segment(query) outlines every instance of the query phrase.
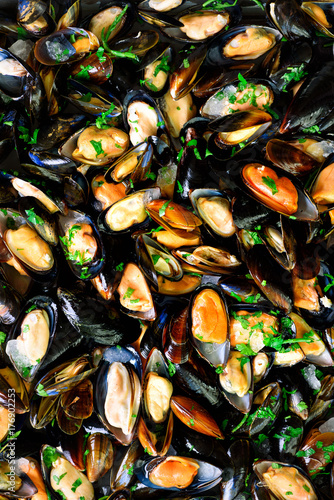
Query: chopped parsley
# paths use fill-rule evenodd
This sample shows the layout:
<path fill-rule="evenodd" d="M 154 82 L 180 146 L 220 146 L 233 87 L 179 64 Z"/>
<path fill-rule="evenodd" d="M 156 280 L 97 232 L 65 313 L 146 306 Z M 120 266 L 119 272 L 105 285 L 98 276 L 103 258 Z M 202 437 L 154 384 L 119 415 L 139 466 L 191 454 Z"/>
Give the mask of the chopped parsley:
<path fill-rule="evenodd" d="M 42 218 L 35 214 L 34 209 L 35 208 L 32 208 L 25 211 L 28 217 L 27 216 L 27 220 L 33 224 L 38 225 L 44 225 L 44 222 Z"/>
<path fill-rule="evenodd" d="M 98 156 L 103 155 L 104 157 L 108 155 L 104 152 L 104 151 L 102 147 L 102 138 L 100 141 L 92 140 L 90 142 L 94 148 L 96 153 L 96 158 L 98 158 Z"/>
<path fill-rule="evenodd" d="M 168 206 L 171 201 L 172 200 L 169 200 L 165 202 L 159 210 L 159 216 L 162 217 L 165 215 L 166 210 Z"/>
<path fill-rule="evenodd" d="M 287 72 L 283 74 L 282 78 L 286 81 L 282 89 L 284 91 L 282 92 L 287 92 L 286 88 L 289 83 L 293 81 L 297 82 L 304 78 L 308 73 L 309 72 L 304 71 L 305 67 L 305 66 L 304 62 L 298 67 L 287 67 Z"/>
<path fill-rule="evenodd" d="M 75 492 L 78 487 L 82 484 L 82 481 L 79 477 L 78 480 L 77 478 L 73 484 L 72 483 L 71 491 Z"/>
<path fill-rule="evenodd" d="M 176 372 L 175 366 L 169 359 L 168 361 L 168 370 L 170 377 L 173 377 L 174 376 Z"/>
<path fill-rule="evenodd" d="M 47 446 L 43 451 L 43 461 L 47 468 L 51 468 L 53 463 L 61 456 L 57 451 L 56 449 L 50 446 Z"/>
<path fill-rule="evenodd" d="M 110 128 L 108 124 L 108 119 L 110 114 L 114 111 L 115 107 L 115 106 L 112 102 L 109 108 L 109 109 L 104 112 L 100 113 L 102 114 L 96 118 L 95 124 L 97 128 L 102 129 L 106 129 Z"/>
<path fill-rule="evenodd" d="M 278 191 L 275 181 L 270 177 L 268 176 L 264 177 L 263 175 L 262 180 L 262 182 L 268 187 L 272 190 L 272 194 L 274 195 L 279 192 Z"/>

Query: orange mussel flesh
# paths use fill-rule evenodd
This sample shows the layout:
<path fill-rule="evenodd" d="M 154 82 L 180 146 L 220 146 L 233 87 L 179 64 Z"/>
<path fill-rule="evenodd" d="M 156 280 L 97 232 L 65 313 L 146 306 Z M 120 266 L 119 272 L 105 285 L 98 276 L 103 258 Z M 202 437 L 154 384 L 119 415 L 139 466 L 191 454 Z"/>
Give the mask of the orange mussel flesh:
<path fill-rule="evenodd" d="M 188 458 L 171 456 L 164 460 L 149 474 L 149 478 L 152 483 L 163 488 L 171 488 L 176 487 L 182 489 L 187 488 L 193 481 L 199 468 L 197 461 Z"/>
<path fill-rule="evenodd" d="M 279 177 L 274 170 L 264 165 L 257 163 L 253 163 L 244 167 L 243 172 L 243 176 L 246 183 L 249 188 L 258 199 L 271 208 L 287 215 L 292 215 L 298 210 L 298 193 L 296 188 L 290 180 L 286 177 Z"/>

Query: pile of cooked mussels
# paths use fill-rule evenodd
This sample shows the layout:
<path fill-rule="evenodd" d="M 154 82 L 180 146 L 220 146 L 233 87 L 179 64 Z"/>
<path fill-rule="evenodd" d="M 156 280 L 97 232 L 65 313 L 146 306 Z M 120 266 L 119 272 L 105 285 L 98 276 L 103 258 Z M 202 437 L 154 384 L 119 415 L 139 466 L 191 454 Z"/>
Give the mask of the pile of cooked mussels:
<path fill-rule="evenodd" d="M 0 499 L 67 500 L 117 499 L 326 500 L 334 498 L 334 112 L 334 2 L 280 0 L 143 0 L 0 0 Z"/>

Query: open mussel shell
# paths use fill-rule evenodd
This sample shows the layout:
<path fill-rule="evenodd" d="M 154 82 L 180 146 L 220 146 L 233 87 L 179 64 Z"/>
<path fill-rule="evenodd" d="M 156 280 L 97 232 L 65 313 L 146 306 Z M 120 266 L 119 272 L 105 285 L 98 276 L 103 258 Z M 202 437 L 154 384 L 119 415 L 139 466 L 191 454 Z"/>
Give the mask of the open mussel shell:
<path fill-rule="evenodd" d="M 138 4 L 138 9 L 153 13 L 167 12 L 174 11 L 169 14 L 174 14 L 176 10 L 183 2 L 183 0 L 145 0 Z"/>
<path fill-rule="evenodd" d="M 58 449 L 48 445 L 43 445 L 40 452 L 41 460 L 41 465 L 43 477 L 48 489 L 52 492 L 52 496 L 58 500 L 63 500 L 64 497 L 71 498 L 74 485 L 75 483 L 75 493 L 79 496 L 84 496 L 86 500 L 94 500 L 94 489 L 92 484 L 83 473 L 75 468 Z M 71 479 L 66 480 L 66 476 Z"/>
<path fill-rule="evenodd" d="M 249 193 L 268 208 L 291 218 L 303 221 L 317 221 L 319 217 L 317 208 L 311 198 L 302 186 L 299 180 L 291 174 L 279 168 L 268 167 L 265 163 L 249 163 L 242 168 L 241 173 L 241 178 Z"/>
<path fill-rule="evenodd" d="M 314 1 L 316 2 L 306 1 L 301 3 L 301 8 L 307 15 L 310 20 L 311 24 L 319 31 L 329 37 L 334 38 L 334 32 L 333 27 L 334 19 L 333 2 Z"/>
<path fill-rule="evenodd" d="M 194 269 L 201 274 L 217 275 L 236 273 L 241 264 L 241 263 L 236 256 L 232 254 L 227 250 L 219 247 L 215 247 L 207 245 L 201 245 L 194 247 L 182 247 L 176 250 L 172 250 L 172 254 L 182 262 L 182 266 L 184 270 L 188 268 Z"/>
<path fill-rule="evenodd" d="M 173 427 L 173 419 L 170 406 L 170 401 L 173 390 L 173 386 L 171 382 L 166 362 L 162 354 L 157 348 L 153 348 L 150 353 L 147 362 L 143 379 L 143 385 L 142 390 L 143 394 L 142 403 L 142 417 L 138 429 L 138 437 L 144 449 L 147 448 L 154 456 L 158 455 L 162 456 L 166 454 L 171 443 Z"/>
<path fill-rule="evenodd" d="M 291 312 L 289 317 L 293 320 L 296 330 L 296 337 L 301 339 L 307 337 L 307 334 L 310 334 L 307 342 L 300 341 L 298 344 L 304 353 L 307 361 L 315 365 L 322 366 L 333 366 L 333 360 L 329 349 L 326 344 L 318 333 L 314 332 L 304 319 L 296 313 Z"/>
<path fill-rule="evenodd" d="M 309 189 L 309 192 L 312 198 L 317 205 L 319 212 L 322 213 L 332 209 L 334 206 L 334 199 L 333 192 L 331 188 L 332 184 L 332 179 L 334 175 L 334 155 L 330 154 L 323 164 L 314 179 Z"/>
<path fill-rule="evenodd" d="M 0 470 L 1 478 L 0 493 L 3 497 L 16 498 L 30 498 L 38 492 L 37 488 L 26 473 L 24 472 L 23 468 L 18 459 L 14 459 L 12 460 L 0 462 Z"/>
<path fill-rule="evenodd" d="M 184 10 L 175 17 L 184 26 L 178 27 L 173 27 L 167 26 L 162 28 L 162 31 L 168 36 L 180 41 L 194 43 L 206 41 L 211 37 L 216 36 L 224 30 L 225 30 L 227 25 L 232 26 L 236 24 L 240 19 L 240 9 L 237 7 L 231 7 L 223 10 L 207 9 L 199 9 L 195 7 L 188 10 Z"/>
<path fill-rule="evenodd" d="M 145 82 L 145 90 L 154 97 L 162 97 L 167 91 L 169 87 L 169 73 L 171 69 L 174 51 L 170 45 L 160 42 L 153 49 L 147 52 L 140 64 L 139 68 L 142 72 L 142 78 Z"/>
<path fill-rule="evenodd" d="M 143 234 L 138 236 L 136 243 L 136 251 L 139 265 L 143 272 L 154 288 L 158 290 L 159 287 L 158 282 L 158 275 L 161 275 L 166 278 L 173 281 L 178 281 L 182 279 L 183 275 L 183 271 L 181 265 L 175 257 L 169 253 L 169 251 L 147 235 Z"/>
<path fill-rule="evenodd" d="M 170 491 L 176 491 L 189 494 L 196 492 L 203 492 L 218 484 L 221 479 L 222 470 L 208 463 L 190 458 L 172 455 L 165 457 L 142 459 L 138 460 L 135 464 L 134 471 L 138 478 L 144 485 L 154 489 L 167 489 Z"/>
<path fill-rule="evenodd" d="M 123 348 L 112 347 L 108 349 L 112 356 L 102 360 L 100 364 L 95 387 L 95 404 L 98 415 L 103 424 L 115 437 L 118 441 L 124 445 L 129 445 L 133 438 L 136 428 L 138 422 L 141 396 L 140 375 L 134 367 L 135 363 L 130 361 L 134 357 L 133 351 Z"/>
<path fill-rule="evenodd" d="M 38 282 L 43 283 L 51 283 L 55 278 L 57 274 L 57 263 L 51 248 L 37 233 L 34 229 L 29 226 L 24 218 L 17 212 L 11 209 L 6 209 L 0 212 L 0 233 L 4 244 L 8 252 L 7 262 L 18 261 L 25 274 L 26 274 Z"/>
<path fill-rule="evenodd" d="M 154 99 L 143 90 L 132 90 L 127 93 L 123 103 L 123 119 L 126 129 L 129 134 L 130 140 L 133 145 L 137 145 L 150 136 L 158 136 L 156 137 L 166 136 L 167 131 L 163 116 L 160 111 Z"/>
<path fill-rule="evenodd" d="M 99 47 L 99 42 L 95 35 L 92 33 L 83 29 L 70 27 L 57 31 L 52 34 L 37 41 L 35 46 L 34 53 L 37 60 L 42 64 L 49 66 L 74 62 L 83 58 L 89 52 Z"/>
<path fill-rule="evenodd" d="M 121 182 L 128 176 L 131 184 L 132 180 L 133 185 L 146 179 L 145 175 L 149 172 L 153 157 L 153 147 L 151 143 L 147 142 L 142 142 L 127 151 L 118 159 L 113 162 L 111 166 L 105 174 L 105 178 L 107 182 Z"/>
<path fill-rule="evenodd" d="M 271 106 L 276 96 L 277 92 L 272 83 L 268 80 L 247 78 L 247 85 L 237 80 L 232 81 L 222 87 L 203 104 L 200 111 L 201 115 L 212 120 L 241 110 L 258 109 L 265 111 L 266 106 Z"/>
<path fill-rule="evenodd" d="M 296 254 L 297 244 L 290 221 L 289 219 L 281 215 L 279 224 L 267 224 L 262 227 L 264 235 L 262 239 L 266 245 L 270 253 L 281 266 L 288 270 L 292 270 L 296 266 L 297 252 Z"/>
<path fill-rule="evenodd" d="M 21 214 L 25 218 L 27 222 L 39 235 L 42 238 L 49 244 L 55 246 L 58 244 L 58 237 L 55 218 L 53 216 L 38 199 L 29 196 L 20 198 L 18 207 Z"/>
<path fill-rule="evenodd" d="M 110 127 L 106 129 L 100 129 L 94 125 L 89 125 L 75 133 L 65 141 L 59 149 L 59 154 L 66 156 L 75 162 L 79 161 L 86 165 L 107 165 L 115 158 L 122 155 L 129 145 L 129 140 L 127 134 L 121 130 L 115 127 Z"/>
<path fill-rule="evenodd" d="M 251 408 L 253 400 L 253 378 L 252 365 L 249 358 L 238 351 L 231 350 L 224 368 L 220 371 L 219 378 L 219 384 L 225 397 L 229 402 L 233 406 L 243 413 L 248 413 Z"/>
<path fill-rule="evenodd" d="M 22 97 L 25 91 L 28 78 L 34 76 L 32 69 L 25 65 L 25 63 L 12 54 L 7 50 L 3 48 L 0 48 L 0 90 L 6 95 L 14 100 Z"/>
<path fill-rule="evenodd" d="M 189 306 L 189 327 L 190 337 L 195 347 L 201 356 L 214 366 L 224 365 L 225 367 L 229 354 L 230 345 L 229 338 L 229 318 L 227 305 L 222 290 L 218 287 L 214 285 L 205 284 L 196 289 L 191 298 Z"/>
<path fill-rule="evenodd" d="M 220 159 L 225 160 L 237 154 L 247 146 L 257 140 L 264 135 L 268 136 L 272 134 L 273 130 L 273 116 L 266 112 L 261 110 L 248 110 L 236 112 L 232 114 L 217 118 L 209 124 L 209 127 L 214 133 L 209 137 L 208 146 L 214 157 Z"/>
<path fill-rule="evenodd" d="M 105 257 L 105 251 L 103 243 L 99 233 L 92 219 L 82 212 L 70 210 L 66 216 L 58 215 L 59 232 L 61 245 L 69 265 L 72 271 L 77 278 L 86 279 L 93 279 L 98 275 L 104 266 Z"/>
<path fill-rule="evenodd" d="M 250 25 L 234 27 L 215 39 L 209 46 L 207 59 L 209 64 L 213 66 L 220 65 L 228 65 L 242 61 L 256 61 L 266 54 L 269 50 L 273 49 L 282 37 L 279 31 L 275 29 L 263 26 Z M 247 43 L 252 39 L 256 43 Z"/>
<path fill-rule="evenodd" d="M 152 200 L 159 199 L 160 195 L 160 188 L 153 188 L 135 192 L 114 203 L 100 214 L 98 220 L 98 226 L 100 230 L 114 235 L 126 233 L 130 231 L 134 231 L 141 228 L 143 224 L 147 222 L 148 217 L 145 210 L 147 206 Z"/>
<path fill-rule="evenodd" d="M 180 61 L 178 66 L 171 75 L 170 85 L 170 89 L 169 91 L 172 99 L 177 100 L 181 99 L 187 96 L 200 79 L 198 75 L 207 54 L 207 48 L 205 44 L 200 44 L 189 53 L 186 58 Z"/>
<path fill-rule="evenodd" d="M 121 306 L 121 310 L 130 316 L 144 320 L 153 321 L 157 316 L 155 305 L 148 284 L 144 275 L 138 266 L 134 263 L 130 262 L 125 267 L 117 289 Z"/>
<path fill-rule="evenodd" d="M 209 232 L 227 238 L 233 235 L 236 230 L 233 220 L 230 201 L 227 195 L 219 190 L 205 188 L 207 189 L 196 189 L 190 193 L 190 200 L 197 216 L 203 221 Z"/>
<path fill-rule="evenodd" d="M 15 325 L 9 334 L 6 346 L 6 351 L 14 367 L 20 376 L 27 382 L 31 382 L 40 368 L 47 354 L 53 340 L 56 328 L 58 316 L 57 307 L 55 303 L 47 296 L 38 296 L 29 300 L 25 305 Z"/>
<path fill-rule="evenodd" d="M 233 304 L 230 308 L 230 337 L 231 347 L 235 349 L 240 343 L 247 345 L 253 350 L 253 354 L 261 351 L 266 348 L 264 341 L 267 335 L 279 334 L 280 328 L 280 321 L 281 317 L 273 313 L 269 304 L 257 305 L 259 304 Z M 288 322 L 292 324 L 289 320 Z"/>
<path fill-rule="evenodd" d="M 44 167 L 40 167 L 28 164 L 24 164 L 23 167 L 27 170 L 30 175 L 25 174 L 13 175 L 2 170 L 0 174 L 0 178 L 8 180 L 12 185 L 21 197 L 31 196 L 39 200 L 51 214 L 59 211 L 62 213 L 66 213 L 67 207 L 60 192 L 59 186 L 53 182 L 57 177 L 59 181 L 59 175 L 53 176 L 55 175 L 48 176 L 49 170 Z"/>
<path fill-rule="evenodd" d="M 84 83 L 73 78 L 67 82 L 68 88 L 66 95 L 64 97 L 71 103 L 82 111 L 89 114 L 96 116 L 102 113 L 108 112 L 106 115 L 112 122 L 119 119 L 122 113 L 122 104 L 118 99 L 109 92 L 106 91 L 98 86 L 91 83 Z"/>
<path fill-rule="evenodd" d="M 26 387 L 21 377 L 17 373 L 16 371 L 7 366 L 0 369 L 0 404 L 4 407 L 8 409 L 12 409 L 12 400 L 14 392 L 15 394 L 15 403 L 14 412 L 17 414 L 21 414 L 26 413 L 29 409 L 29 398 Z"/>
<path fill-rule="evenodd" d="M 129 31 L 135 18 L 136 14 L 134 5 L 130 2 L 122 0 L 111 0 L 107 1 L 103 1 L 100 5 L 99 10 L 96 14 L 91 15 L 82 22 L 82 25 L 96 36 L 100 43 L 102 43 L 102 35 L 106 36 L 109 33 L 108 39 L 106 40 L 110 45 L 112 43 L 114 38 L 118 38 Z M 110 25 L 114 25 L 114 29 L 108 31 Z M 118 17 L 118 22 L 115 22 Z"/>
<path fill-rule="evenodd" d="M 49 15 L 48 11 L 47 3 L 41 0 L 19 0 L 18 3 L 17 14 L 16 18 L 18 22 L 27 32 L 35 37 L 40 37 L 52 32 L 56 26 L 54 19 Z"/>
<path fill-rule="evenodd" d="M 97 371 L 97 368 L 92 368 L 87 354 L 82 356 L 65 362 L 49 371 L 49 372 L 40 379 L 36 385 L 35 390 L 37 394 L 44 397 L 51 396 L 56 396 L 65 392 L 74 387 Z"/>
<path fill-rule="evenodd" d="M 319 498 L 310 480 L 304 471 L 297 466 L 281 462 L 275 462 L 268 460 L 258 460 L 253 467 L 254 471 L 260 480 L 268 489 L 271 495 L 280 500 L 286 499 L 286 492 L 291 490 L 293 496 L 297 497 L 301 495 L 309 500 L 315 500 Z M 303 493 L 307 491 L 307 496 Z"/>

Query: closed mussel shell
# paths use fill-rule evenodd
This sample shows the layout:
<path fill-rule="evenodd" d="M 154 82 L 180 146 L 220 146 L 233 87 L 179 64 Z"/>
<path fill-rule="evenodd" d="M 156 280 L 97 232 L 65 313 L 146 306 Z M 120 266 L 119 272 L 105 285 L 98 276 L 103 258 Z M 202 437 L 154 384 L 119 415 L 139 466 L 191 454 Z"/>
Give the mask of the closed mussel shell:
<path fill-rule="evenodd" d="M 87 476 L 90 482 L 94 482 L 105 475 L 112 466 L 114 459 L 114 454 L 111 439 L 106 435 L 99 433 L 92 433 L 87 440 L 86 447 L 89 451 L 86 460 L 86 464 Z"/>
<path fill-rule="evenodd" d="M 96 116 L 102 113 L 107 113 L 107 117 L 115 124 L 119 121 L 120 116 L 122 113 L 122 104 L 115 96 L 101 88 L 89 82 L 89 83 L 79 81 L 74 78 L 68 81 L 68 90 L 65 98 L 70 102 L 81 110 L 91 115 Z"/>
<path fill-rule="evenodd" d="M 182 396 L 173 396 L 171 400 L 171 407 L 175 415 L 187 426 L 197 432 L 214 437 L 218 439 L 223 439 L 223 435 L 217 423 L 216 422 L 207 410 L 192 399 Z"/>
<path fill-rule="evenodd" d="M 62 394 L 60 398 L 60 404 L 64 411 L 67 416 L 76 419 L 82 419 L 90 417 L 93 411 L 93 386 L 90 380 L 86 379 L 72 389 Z"/>

